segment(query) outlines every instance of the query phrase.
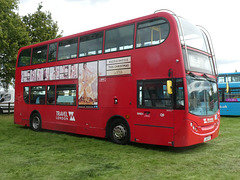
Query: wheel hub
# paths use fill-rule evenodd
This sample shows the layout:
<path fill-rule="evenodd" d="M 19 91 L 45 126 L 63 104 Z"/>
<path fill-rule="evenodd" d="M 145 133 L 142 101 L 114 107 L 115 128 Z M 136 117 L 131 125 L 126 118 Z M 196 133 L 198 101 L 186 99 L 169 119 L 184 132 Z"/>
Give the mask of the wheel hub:
<path fill-rule="evenodd" d="M 40 119 L 38 117 L 34 117 L 33 119 L 33 123 L 31 124 L 33 124 L 33 128 L 36 129 L 38 128 L 40 123 Z"/>
<path fill-rule="evenodd" d="M 122 125 L 120 125 L 116 126 L 113 130 L 113 135 L 116 139 L 120 140 L 125 138 L 127 133 L 127 132 L 126 128 Z"/>

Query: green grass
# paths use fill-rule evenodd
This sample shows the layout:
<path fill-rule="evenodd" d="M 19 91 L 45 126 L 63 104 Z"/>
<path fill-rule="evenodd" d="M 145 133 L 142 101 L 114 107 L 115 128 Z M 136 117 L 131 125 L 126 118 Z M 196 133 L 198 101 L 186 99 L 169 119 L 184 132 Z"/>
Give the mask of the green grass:
<path fill-rule="evenodd" d="M 13 124 L 13 115 L 0 115 L 0 179 L 10 179 L 14 180 L 19 179 L 34 179 L 55 180 L 59 179 L 63 180 L 80 179 L 128 179 L 135 180 L 170 179 L 198 179 L 202 180 L 235 179 L 240 179 L 240 117 L 221 118 L 221 125 L 219 137 L 206 143 L 194 146 L 183 148 L 177 148 L 139 144 L 132 143 L 132 144 L 123 146 L 111 143 L 104 139 L 95 138 L 49 131 L 35 132 L 27 128 Z"/>

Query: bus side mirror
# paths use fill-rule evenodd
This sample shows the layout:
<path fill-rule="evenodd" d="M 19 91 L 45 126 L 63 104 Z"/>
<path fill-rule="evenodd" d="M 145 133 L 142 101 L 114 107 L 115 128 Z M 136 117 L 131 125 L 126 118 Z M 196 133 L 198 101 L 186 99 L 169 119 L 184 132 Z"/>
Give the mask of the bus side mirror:
<path fill-rule="evenodd" d="M 167 90 L 168 94 L 172 94 L 172 81 L 171 80 L 167 80 Z"/>

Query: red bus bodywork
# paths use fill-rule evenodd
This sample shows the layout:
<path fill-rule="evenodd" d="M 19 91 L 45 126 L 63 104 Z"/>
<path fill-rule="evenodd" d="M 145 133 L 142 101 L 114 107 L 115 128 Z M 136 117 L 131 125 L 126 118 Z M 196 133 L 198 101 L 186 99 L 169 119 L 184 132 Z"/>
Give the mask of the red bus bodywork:
<path fill-rule="evenodd" d="M 130 24 L 135 24 L 134 48 L 129 50 L 84 57 L 79 57 L 72 59 L 47 63 L 18 67 L 18 61 L 16 66 L 15 91 L 15 102 L 14 123 L 25 126 L 30 126 L 31 115 L 36 112 L 40 113 L 41 121 L 41 128 L 46 129 L 86 135 L 100 137 L 104 138 L 109 136 L 109 131 L 111 123 L 117 119 L 123 120 L 129 126 L 130 141 L 140 143 L 179 147 L 188 146 L 205 142 L 218 136 L 220 121 L 220 117 L 219 113 L 209 116 L 197 116 L 189 113 L 186 75 L 181 42 L 180 44 L 178 26 L 175 17 L 165 11 L 128 21 L 97 29 L 57 39 L 52 40 L 21 48 L 18 55 L 18 57 L 23 50 L 85 35 L 97 32 L 104 31 L 104 38 L 106 30 L 115 28 Z M 70 79 L 49 81 L 21 82 L 21 72 L 26 70 L 35 69 L 94 61 L 106 60 L 122 57 L 131 57 L 131 73 L 124 75 L 98 77 L 98 104 L 97 108 L 83 108 L 78 106 L 78 99 L 75 106 L 55 105 L 51 105 L 25 104 L 23 96 L 23 91 L 24 87 L 72 84 L 76 84 L 76 98 L 79 92 L 78 79 Z M 184 109 L 164 108 L 162 109 L 138 108 L 137 82 L 140 80 L 170 79 L 172 78 L 183 78 L 185 106 Z M 136 24 L 139 22 L 159 17 L 165 18 L 169 22 L 170 30 L 168 37 L 162 44 L 143 48 L 136 48 Z M 67 116 L 67 119 L 57 117 Z M 169 76 L 169 70 L 172 74 L 171 78 Z M 207 123 L 203 120 L 210 119 Z M 69 120 L 74 118 L 74 121 Z"/>

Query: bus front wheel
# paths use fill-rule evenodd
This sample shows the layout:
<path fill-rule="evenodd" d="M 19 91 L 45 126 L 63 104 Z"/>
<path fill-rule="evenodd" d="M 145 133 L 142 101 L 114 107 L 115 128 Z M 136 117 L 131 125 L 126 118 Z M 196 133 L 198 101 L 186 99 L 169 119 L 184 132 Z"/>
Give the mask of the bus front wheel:
<path fill-rule="evenodd" d="M 113 122 L 110 127 L 110 138 L 114 143 L 123 145 L 129 143 L 130 139 L 130 132 L 128 124 L 124 121 L 120 119 L 118 119 L 114 121 Z"/>
<path fill-rule="evenodd" d="M 31 117 L 30 126 L 32 130 L 36 131 L 40 131 L 41 129 L 41 118 L 39 113 L 34 113 Z"/>

